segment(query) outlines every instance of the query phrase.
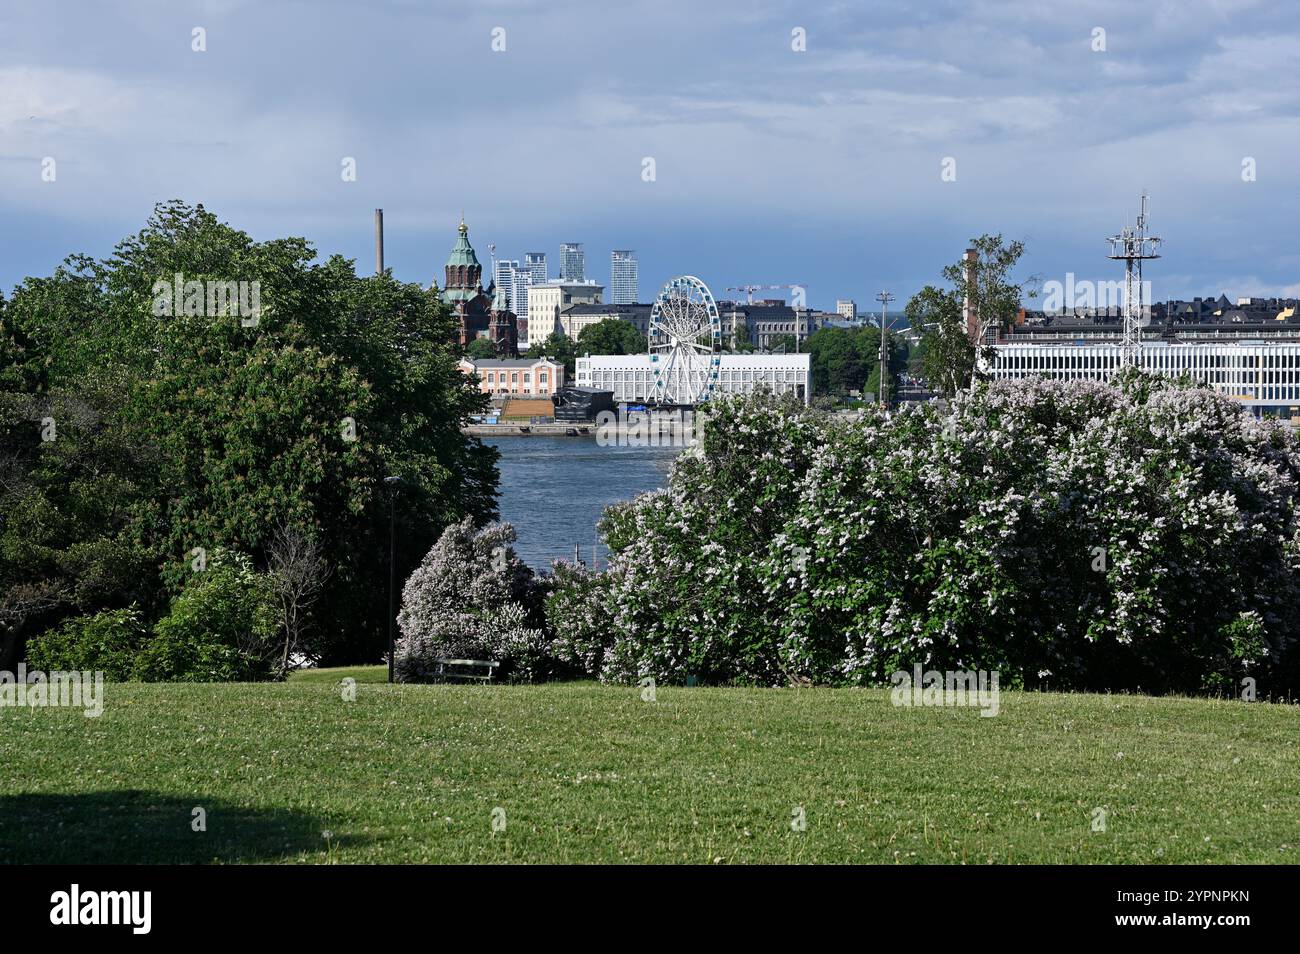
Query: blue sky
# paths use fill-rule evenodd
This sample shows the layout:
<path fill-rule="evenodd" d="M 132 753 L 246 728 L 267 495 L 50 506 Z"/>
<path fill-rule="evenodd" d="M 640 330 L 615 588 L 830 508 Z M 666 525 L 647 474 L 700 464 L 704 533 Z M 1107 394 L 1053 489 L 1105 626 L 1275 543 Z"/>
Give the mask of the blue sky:
<path fill-rule="evenodd" d="M 865 308 L 883 287 L 904 299 L 957 257 L 973 234 L 996 231 L 1028 243 L 1023 274 L 1108 281 L 1119 276 L 1103 240 L 1132 219 L 1141 190 L 1150 191 L 1153 229 L 1165 239 L 1165 258 L 1148 268 L 1155 296 L 1300 294 L 1300 9 L 1293 4 L 1218 0 L 1119 2 L 784 3 L 755 0 L 616 2 L 288 2 L 284 0 L 6 0 L 0 8 L 0 289 L 51 270 L 71 251 L 102 255 L 142 225 L 154 202 L 174 197 L 201 203 L 258 239 L 297 234 L 371 268 L 373 208 L 386 209 L 388 263 L 404 281 L 439 279 L 462 208 L 481 259 L 544 249 L 556 271 L 561 241 L 585 243 L 589 275 L 608 282 L 610 248 L 638 250 L 643 301 L 672 274 L 696 273 L 716 291 L 744 283 L 803 283 L 816 307 L 850 296 Z M 341 160 L 356 158 L 357 181 L 341 181 Z M 40 179 L 44 156 L 57 160 L 55 182 Z M 194 27 L 206 30 L 206 53 L 191 50 Z M 940 178 L 945 156 L 956 160 L 956 181 Z M 655 181 L 642 180 L 643 158 L 655 158 Z M 794 29 L 806 31 L 806 50 L 791 49 Z M 1255 160 L 1255 182 L 1241 179 L 1246 157 Z M 496 27 L 505 29 L 505 52 L 492 49 Z M 1093 51 L 1095 28 L 1105 29 L 1105 51 Z"/>

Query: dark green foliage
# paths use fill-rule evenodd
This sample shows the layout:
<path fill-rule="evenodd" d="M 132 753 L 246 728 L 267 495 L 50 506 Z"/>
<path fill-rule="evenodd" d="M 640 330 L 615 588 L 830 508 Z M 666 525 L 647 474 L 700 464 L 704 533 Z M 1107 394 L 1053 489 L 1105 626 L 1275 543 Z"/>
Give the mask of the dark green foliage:
<path fill-rule="evenodd" d="M 555 331 L 544 342 L 531 345 L 524 356 L 531 358 L 546 357 L 564 364 L 566 380 L 571 380 L 575 372 L 577 351 L 573 342 L 561 332 Z"/>
<path fill-rule="evenodd" d="M 615 318 L 608 318 L 584 328 L 578 334 L 576 354 L 597 354 L 620 355 L 642 354 L 646 352 L 648 347 L 646 339 L 630 322 Z"/>
<path fill-rule="evenodd" d="M 497 357 L 497 350 L 492 340 L 486 337 L 476 337 L 466 346 L 466 356 L 473 360 L 491 359 Z"/>
<path fill-rule="evenodd" d="M 847 328 L 827 327 L 817 331 L 807 340 L 807 351 L 811 356 L 814 394 L 843 396 L 852 391 L 868 391 L 879 395 L 879 364 L 880 330 L 872 327 Z M 906 352 L 902 343 L 892 331 L 889 336 L 888 368 L 890 376 L 888 387 L 891 396 L 896 388 L 896 375 L 906 370 Z"/>
<path fill-rule="evenodd" d="M 28 646 L 27 663 L 29 669 L 44 671 L 101 671 L 109 681 L 124 681 L 132 678 L 138 654 L 148 639 L 148 630 L 138 609 L 132 607 L 124 610 L 106 610 L 90 615 L 76 617 L 32 640 Z"/>
<path fill-rule="evenodd" d="M 137 658 L 134 677 L 146 681 L 259 681 L 271 678 L 276 660 L 278 630 L 271 589 L 266 576 L 254 572 L 249 561 L 240 555 L 219 551 L 204 570 L 195 574 L 172 606 L 170 613 L 156 623 L 154 637 Z"/>
<path fill-rule="evenodd" d="M 385 644 L 389 501 L 382 478 L 395 473 L 405 480 L 398 503 L 398 576 L 404 578 L 446 525 L 467 515 L 480 522 L 495 516 L 496 452 L 459 433 L 463 422 L 487 403 L 459 370 L 453 318 L 431 291 L 384 276 L 358 278 L 352 263 L 336 256 L 321 264 L 304 238 L 256 242 L 203 209 L 174 202 L 158 206 L 145 228 L 103 261 L 74 256 L 52 276 L 24 281 L 0 314 L 0 583 L 0 664 L 20 653 L 23 639 L 68 617 L 137 603 L 149 621 L 160 616 L 185 583 L 194 550 L 238 549 L 263 569 L 275 526 L 295 525 L 319 538 L 334 574 L 314 609 L 317 656 L 336 661 L 376 659 Z M 158 296 L 180 274 L 184 280 L 257 283 L 262 308 L 254 321 L 238 314 L 160 309 Z M 39 422 L 49 416 L 57 423 L 57 439 L 42 442 Z"/>

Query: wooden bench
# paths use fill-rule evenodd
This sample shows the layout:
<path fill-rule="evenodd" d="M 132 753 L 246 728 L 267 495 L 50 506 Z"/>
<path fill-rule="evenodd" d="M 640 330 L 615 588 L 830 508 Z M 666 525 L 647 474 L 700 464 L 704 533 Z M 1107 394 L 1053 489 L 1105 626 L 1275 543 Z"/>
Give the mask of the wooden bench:
<path fill-rule="evenodd" d="M 498 668 L 500 664 L 494 661 L 463 659 L 455 659 L 438 657 L 434 660 L 437 664 L 437 680 L 441 682 L 454 681 L 464 681 L 491 682 L 494 670 Z"/>

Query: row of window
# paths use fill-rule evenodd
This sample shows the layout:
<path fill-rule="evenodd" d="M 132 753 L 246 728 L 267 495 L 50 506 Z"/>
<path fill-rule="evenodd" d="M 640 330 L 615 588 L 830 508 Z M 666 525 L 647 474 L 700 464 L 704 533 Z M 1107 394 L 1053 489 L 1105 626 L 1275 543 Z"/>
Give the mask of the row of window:
<path fill-rule="evenodd" d="M 578 372 L 578 384 L 614 391 L 619 394 L 629 390 L 638 391 L 648 391 L 654 384 L 654 377 L 639 372 L 634 375 L 630 372 L 625 376 L 620 372 L 599 371 L 590 373 Z M 758 386 L 765 386 L 777 391 L 792 390 L 806 384 L 806 375 L 802 372 L 788 372 L 783 375 L 754 377 L 750 376 L 730 378 L 725 371 L 718 379 L 718 387 L 723 390 L 750 390 Z"/>
<path fill-rule="evenodd" d="M 1300 375 L 1288 372 L 1249 370 L 1202 370 L 1185 368 L 1178 370 L 1226 395 L 1264 401 L 1300 403 Z M 1037 376 L 1056 379 L 1105 378 L 1106 373 L 1072 369 L 1014 370 L 999 368 L 994 372 L 997 377 L 1014 378 Z"/>
<path fill-rule="evenodd" d="M 506 384 L 506 372 L 489 371 L 484 379 L 489 385 Z M 549 377 L 548 372 L 543 371 L 538 373 L 538 385 L 547 385 Z M 514 384 L 520 383 L 520 372 L 509 372 L 509 383 Z M 522 378 L 523 383 L 532 383 L 532 373 L 525 371 Z"/>
<path fill-rule="evenodd" d="M 1139 366 L 1150 370 L 1267 369 L 1300 369 L 1300 353 L 1215 353 L 1199 350 L 1147 349 L 1140 351 Z M 1001 351 L 996 358 L 995 370 L 1109 370 L 1118 368 L 1120 360 L 1119 351 L 1111 350 L 1105 353 L 1091 353 L 1083 349 L 1063 351 L 1047 349 L 1034 349 L 1027 351 Z"/>

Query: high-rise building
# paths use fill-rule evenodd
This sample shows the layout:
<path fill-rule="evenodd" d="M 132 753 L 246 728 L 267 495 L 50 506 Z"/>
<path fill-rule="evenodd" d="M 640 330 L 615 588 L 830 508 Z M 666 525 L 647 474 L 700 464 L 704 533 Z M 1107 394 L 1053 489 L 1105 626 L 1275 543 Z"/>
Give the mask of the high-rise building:
<path fill-rule="evenodd" d="M 857 308 L 855 300 L 836 300 L 836 312 L 839 316 L 851 320 L 856 318 L 857 314 Z"/>
<path fill-rule="evenodd" d="M 526 322 L 528 315 L 528 294 L 533 278 L 532 274 L 526 269 L 517 269 L 513 275 L 513 283 L 510 298 L 512 310 L 519 320 Z"/>
<path fill-rule="evenodd" d="M 611 265 L 610 304 L 632 304 L 638 301 L 638 265 L 634 250 L 613 250 L 611 256 Z"/>
<path fill-rule="evenodd" d="M 493 280 L 497 288 L 503 289 L 507 298 L 508 307 L 518 315 L 518 310 L 513 299 L 515 276 L 519 270 L 520 264 L 517 260 L 497 260 L 494 266 Z"/>
<path fill-rule="evenodd" d="M 561 247 L 561 263 L 559 280 L 563 282 L 581 282 L 585 280 L 585 267 L 583 247 L 581 243 L 563 243 Z"/>
<path fill-rule="evenodd" d="M 526 269 L 531 275 L 531 284 L 544 284 L 549 280 L 547 267 L 546 254 L 542 252 L 529 252 L 525 254 L 524 264 Z"/>

